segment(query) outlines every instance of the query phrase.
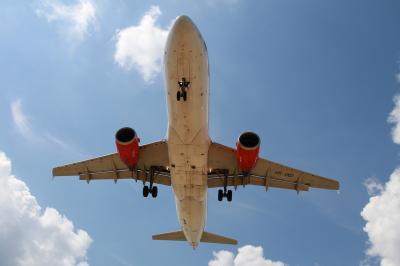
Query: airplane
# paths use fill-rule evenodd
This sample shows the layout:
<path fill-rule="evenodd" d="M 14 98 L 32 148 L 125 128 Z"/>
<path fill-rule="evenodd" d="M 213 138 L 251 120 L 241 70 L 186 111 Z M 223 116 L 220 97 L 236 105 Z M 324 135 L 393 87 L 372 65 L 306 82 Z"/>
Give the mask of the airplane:
<path fill-rule="evenodd" d="M 176 207 L 181 230 L 151 236 L 153 240 L 164 240 L 187 241 L 194 249 L 202 242 L 237 245 L 237 240 L 208 232 L 204 230 L 206 224 L 208 188 L 219 188 L 217 196 L 218 201 L 232 201 L 233 193 L 231 189 L 249 185 L 264 187 L 264 189 L 277 188 L 298 191 L 307 191 L 312 188 L 339 190 L 339 182 L 267 160 L 259 158 L 260 138 L 255 132 L 244 132 L 238 137 L 235 149 L 213 142 L 209 135 L 208 111 L 209 107 L 209 68 L 207 47 L 199 30 L 189 17 L 183 15 L 176 19 L 168 35 L 164 53 L 164 73 L 168 114 L 168 123 L 167 139 L 148 144 L 142 145 L 136 131 L 128 126 L 120 129 L 115 133 L 116 153 L 53 168 L 53 176 L 79 176 L 79 179 L 87 181 L 110 179 L 116 182 L 121 179 L 132 179 L 143 183 L 143 196 L 156 198 L 158 194 L 157 185 L 171 186 L 175 195 Z"/>

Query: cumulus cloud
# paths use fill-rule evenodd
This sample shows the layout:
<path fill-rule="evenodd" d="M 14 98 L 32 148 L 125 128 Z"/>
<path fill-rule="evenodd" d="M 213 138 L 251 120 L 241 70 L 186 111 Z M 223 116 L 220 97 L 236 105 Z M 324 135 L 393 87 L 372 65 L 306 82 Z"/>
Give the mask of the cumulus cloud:
<path fill-rule="evenodd" d="M 86 253 L 92 241 L 89 235 L 84 230 L 75 230 L 72 222 L 53 208 L 46 207 L 43 211 L 25 183 L 11 174 L 11 162 L 4 153 L 0 151 L 0 261 L 0 265 L 15 266 L 35 266 L 43 265 L 66 266 L 74 266 L 72 265 L 84 266 L 88 265 Z"/>
<path fill-rule="evenodd" d="M 379 258 L 381 266 L 391 266 L 400 265 L 400 235 L 400 168 L 397 168 L 391 175 L 387 184 L 382 184 L 379 180 L 370 178 L 364 183 L 370 196 L 369 202 L 362 210 L 361 215 L 366 222 L 364 230 L 369 236 L 368 248 L 366 252 L 369 257 L 367 263 L 369 258 Z M 400 95 L 396 95 L 394 99 L 395 106 L 388 118 L 388 122 L 393 123 L 392 134 L 393 143 L 400 144 Z M 396 74 L 396 78 L 400 81 L 400 74 Z"/>
<path fill-rule="evenodd" d="M 368 234 L 370 245 L 366 253 L 370 256 L 378 256 L 381 260 L 380 266 L 393 266 L 400 265 L 400 197 L 400 169 L 396 169 L 391 175 L 389 181 L 384 185 L 372 180 L 368 183 L 370 188 L 374 188 L 374 195 L 370 198 L 369 202 L 364 208 L 361 213 L 362 217 L 366 220 L 366 224 L 363 230 Z"/>
<path fill-rule="evenodd" d="M 218 252 L 213 252 L 214 258 L 213 260 L 209 261 L 208 266 L 285 266 L 284 262 L 278 261 L 274 261 L 264 258 L 263 252 L 263 248 L 259 246 L 260 247 L 250 246 L 252 245 L 247 245 L 238 249 L 238 252 L 236 256 L 231 252 L 223 250 Z"/>
<path fill-rule="evenodd" d="M 394 106 L 394 108 L 390 114 L 388 120 L 388 122 L 395 124 L 393 128 L 392 129 L 392 137 L 393 141 L 397 144 L 400 144 L 400 95 L 398 95 L 394 97 L 395 108 Z"/>
<path fill-rule="evenodd" d="M 384 187 L 380 182 L 378 179 L 374 178 L 369 178 L 364 182 L 364 186 L 367 188 L 367 191 L 370 196 L 374 196 L 380 194 L 381 194 L 384 189 Z"/>
<path fill-rule="evenodd" d="M 62 29 L 66 29 L 66 34 L 69 38 L 74 40 L 81 41 L 85 38 L 88 33 L 90 27 L 94 27 L 96 24 L 96 8 L 92 0 L 79 0 L 73 4 L 64 4 L 57 0 L 41 0 L 39 7 L 35 10 L 38 15 L 46 18 L 48 22 L 57 22 L 62 25 Z"/>
<path fill-rule="evenodd" d="M 138 25 L 131 26 L 118 31 L 116 35 L 116 47 L 114 57 L 119 66 L 126 70 L 129 70 L 133 68 L 140 73 L 145 81 L 151 82 L 161 70 L 161 64 L 164 47 L 169 30 L 170 29 L 164 29 L 155 23 L 161 14 L 161 9 L 157 6 L 151 6 L 150 10 L 145 13 Z"/>

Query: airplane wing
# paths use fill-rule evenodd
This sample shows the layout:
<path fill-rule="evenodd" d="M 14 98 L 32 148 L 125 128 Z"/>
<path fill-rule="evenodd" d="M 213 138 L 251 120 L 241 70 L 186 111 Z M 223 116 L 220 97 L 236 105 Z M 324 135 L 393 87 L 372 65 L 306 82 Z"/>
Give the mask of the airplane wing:
<path fill-rule="evenodd" d="M 53 170 L 53 176 L 79 176 L 80 180 L 84 180 L 88 182 L 94 180 L 110 179 L 116 181 L 120 179 L 132 179 L 144 181 L 149 181 L 148 178 L 150 171 L 153 171 L 154 177 L 153 183 L 171 186 L 171 181 L 170 174 L 167 167 L 169 164 L 167 143 L 164 141 L 157 142 L 140 146 L 139 153 L 139 160 L 136 169 L 131 170 L 122 162 L 117 152 L 116 153 L 78 162 L 56 167 Z"/>
<path fill-rule="evenodd" d="M 265 189 L 272 188 L 290 189 L 298 191 L 308 191 L 310 187 L 324 189 L 335 190 L 339 190 L 339 182 L 335 180 L 326 178 L 299 170 L 261 158 L 259 158 L 255 167 L 248 175 L 243 175 L 239 173 L 237 167 L 236 150 L 232 148 L 216 143 L 212 143 L 209 150 L 209 167 L 211 171 L 208 178 L 208 188 L 231 186 L 236 187 L 240 185 L 244 186 L 249 185 L 263 186 Z"/>

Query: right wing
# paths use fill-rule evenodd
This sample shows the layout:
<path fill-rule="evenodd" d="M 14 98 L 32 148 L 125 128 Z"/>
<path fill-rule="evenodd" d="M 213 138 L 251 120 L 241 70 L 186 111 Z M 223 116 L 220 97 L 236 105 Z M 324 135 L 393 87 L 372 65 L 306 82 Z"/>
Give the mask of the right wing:
<path fill-rule="evenodd" d="M 208 180 L 208 188 L 230 186 L 236 187 L 239 185 L 253 185 L 262 186 L 267 189 L 271 187 L 301 191 L 308 191 L 310 187 L 333 190 L 339 190 L 339 182 L 335 180 L 316 175 L 287 166 L 270 161 L 265 159 L 259 158 L 255 167 L 250 173 L 249 175 L 242 175 L 237 168 L 236 150 L 232 148 L 216 143 L 212 143 L 209 150 L 209 166 L 211 170 Z M 226 170 L 226 174 L 222 172 Z"/>
<path fill-rule="evenodd" d="M 139 158 L 137 166 L 132 172 L 121 160 L 118 153 L 103 156 L 87 160 L 56 167 L 53 170 L 53 176 L 79 176 L 80 180 L 85 180 L 88 182 L 92 180 L 109 179 L 116 181 L 119 179 L 133 179 L 145 181 L 149 181 L 148 176 L 151 170 L 154 174 L 154 183 L 166 185 L 171 185 L 171 180 L 169 171 L 166 167 L 169 165 L 168 148 L 167 143 L 164 141 L 157 142 L 140 146 L 139 153 Z"/>

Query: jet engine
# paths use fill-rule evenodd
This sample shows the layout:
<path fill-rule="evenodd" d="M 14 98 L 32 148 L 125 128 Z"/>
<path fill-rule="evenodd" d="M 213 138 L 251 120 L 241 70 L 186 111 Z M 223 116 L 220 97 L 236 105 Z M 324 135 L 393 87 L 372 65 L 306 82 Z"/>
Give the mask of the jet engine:
<path fill-rule="evenodd" d="M 131 169 L 132 169 L 137 165 L 139 153 L 139 144 L 140 140 L 136 133 L 133 129 L 128 127 L 125 127 L 118 130 L 115 135 L 116 141 L 116 145 L 120 159 Z"/>
<path fill-rule="evenodd" d="M 237 161 L 240 172 L 245 173 L 249 173 L 255 166 L 259 157 L 260 139 L 258 135 L 252 132 L 245 132 L 240 135 L 236 144 L 236 149 L 237 147 L 236 153 Z"/>

